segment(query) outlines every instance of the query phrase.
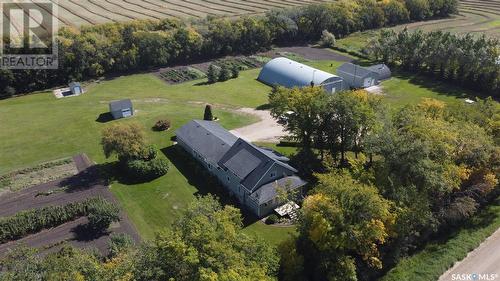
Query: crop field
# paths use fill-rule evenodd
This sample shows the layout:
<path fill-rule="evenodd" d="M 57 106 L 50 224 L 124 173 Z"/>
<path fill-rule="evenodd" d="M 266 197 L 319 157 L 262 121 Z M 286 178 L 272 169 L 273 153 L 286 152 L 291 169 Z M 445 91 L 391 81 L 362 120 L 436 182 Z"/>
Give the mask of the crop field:
<path fill-rule="evenodd" d="M 110 22 L 123 22 L 135 19 L 153 19 L 176 18 L 180 19 L 191 18 L 203 18 L 207 16 L 226 16 L 230 17 L 257 14 L 261 14 L 269 10 L 315 3 L 326 2 L 329 0 L 247 0 L 243 1 L 237 0 L 58 0 L 58 12 L 55 16 L 59 22 L 59 26 L 77 26 L 98 24 Z M 13 26 L 17 27 L 22 26 L 14 21 Z M 39 23 L 37 18 L 32 19 Z"/>
<path fill-rule="evenodd" d="M 391 28 L 397 31 L 402 30 L 406 27 L 410 30 L 437 31 L 438 30 L 461 34 L 467 33 L 480 36 L 484 34 L 490 37 L 500 39 L 500 0 L 460 0 L 459 14 L 446 19 L 417 22 L 395 26 Z M 360 53 L 369 42 L 375 37 L 379 30 L 375 29 L 362 32 L 356 32 L 346 37 L 337 40 L 336 45 L 337 49 L 344 52 Z"/>
<path fill-rule="evenodd" d="M 500 0 L 460 0 L 459 14 L 449 19 L 438 20 L 425 22 L 421 22 L 398 26 L 396 29 L 401 29 L 406 26 L 410 29 L 418 29 L 426 31 L 441 30 L 456 33 L 486 34 L 488 36 L 500 38 Z"/>

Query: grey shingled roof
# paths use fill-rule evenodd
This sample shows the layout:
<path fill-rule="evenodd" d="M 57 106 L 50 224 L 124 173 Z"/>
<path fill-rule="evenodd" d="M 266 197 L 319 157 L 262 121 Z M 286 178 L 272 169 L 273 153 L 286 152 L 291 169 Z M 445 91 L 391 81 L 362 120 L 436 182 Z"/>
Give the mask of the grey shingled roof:
<path fill-rule="evenodd" d="M 238 139 L 227 153 L 222 157 L 218 163 L 219 166 L 227 168 L 240 178 L 241 184 L 251 192 L 255 191 L 259 186 L 259 184 L 263 177 L 273 165 L 280 165 L 285 169 L 290 171 L 290 173 L 295 173 L 298 171 L 287 164 L 272 157 L 262 149 L 242 139 Z"/>
<path fill-rule="evenodd" d="M 176 131 L 177 137 L 182 139 L 185 143 L 202 155 L 204 158 L 213 163 L 217 163 L 231 147 L 236 142 L 237 138 L 219 125 L 218 123 L 211 121 L 193 120 Z"/>
<path fill-rule="evenodd" d="M 114 101 L 110 102 L 110 111 L 120 111 L 120 110 L 132 108 L 132 103 L 130 99 L 126 99 L 122 100 Z"/>
<path fill-rule="evenodd" d="M 261 186 L 259 189 L 252 194 L 258 201 L 260 205 L 261 204 L 265 203 L 271 200 L 277 196 L 277 187 L 281 188 L 285 188 L 288 190 L 293 190 L 297 188 L 302 187 L 308 183 L 297 176 L 288 176 Z"/>

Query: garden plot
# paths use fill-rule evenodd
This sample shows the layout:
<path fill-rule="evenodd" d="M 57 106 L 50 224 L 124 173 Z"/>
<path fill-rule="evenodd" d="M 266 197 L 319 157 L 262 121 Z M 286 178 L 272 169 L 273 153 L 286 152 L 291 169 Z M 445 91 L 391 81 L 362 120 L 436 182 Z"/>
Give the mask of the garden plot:
<path fill-rule="evenodd" d="M 77 174 L 78 172 L 77 168 L 72 158 L 68 158 L 59 160 L 48 162 L 32 167 L 19 170 L 0 176 L 0 190 L 15 192 L 28 187 L 70 176 Z"/>
<path fill-rule="evenodd" d="M 200 63 L 187 66 L 181 66 L 161 69 L 156 73 L 160 78 L 171 84 L 176 84 L 199 79 L 205 78 L 209 67 L 212 64 L 219 67 L 227 67 L 230 69 L 235 66 L 242 71 L 244 70 L 248 70 L 262 67 L 269 59 L 265 57 L 256 56 L 245 57 L 241 56 L 239 57 L 228 57 L 210 62 Z"/>
<path fill-rule="evenodd" d="M 106 181 L 100 178 L 100 173 L 98 167 L 92 165 L 91 161 L 84 155 L 78 155 L 73 158 L 74 164 L 78 169 L 78 174 L 51 182 L 41 184 L 12 193 L 0 195 L 0 218 L 10 216 L 25 210 L 37 209 L 48 206 L 61 206 L 95 197 L 101 197 L 110 202 L 118 203 L 106 185 Z M 106 255 L 109 236 L 113 233 L 128 233 L 136 242 L 141 240 L 125 213 L 121 212 L 119 222 L 111 225 L 107 232 L 99 235 L 90 235 L 84 231 L 84 226 L 87 222 L 86 218 L 82 217 L 50 229 L 46 229 L 14 241 L 0 244 L 0 256 L 21 244 L 25 246 L 38 248 L 43 253 L 57 250 L 65 243 L 82 248 L 96 248 Z"/>

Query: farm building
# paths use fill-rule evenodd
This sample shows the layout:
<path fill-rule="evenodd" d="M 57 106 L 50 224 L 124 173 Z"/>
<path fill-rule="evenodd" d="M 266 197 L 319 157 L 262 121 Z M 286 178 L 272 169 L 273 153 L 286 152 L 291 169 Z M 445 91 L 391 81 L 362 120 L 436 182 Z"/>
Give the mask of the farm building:
<path fill-rule="evenodd" d="M 264 66 L 259 75 L 258 80 L 270 86 L 283 86 L 288 88 L 299 87 L 305 87 L 313 85 L 324 87 L 328 93 L 333 93 L 344 90 L 346 87 L 341 77 L 322 71 L 283 57 L 279 57 L 270 61 Z"/>
<path fill-rule="evenodd" d="M 392 74 L 390 69 L 387 65 L 383 64 L 377 64 L 379 65 L 375 65 L 367 67 L 367 69 L 377 73 L 379 81 L 386 80 L 390 78 L 391 78 Z"/>
<path fill-rule="evenodd" d="M 109 102 L 109 109 L 114 119 L 117 119 L 129 117 L 133 115 L 134 114 L 133 107 L 132 103 L 130 99 L 126 99 L 122 100 Z"/>
<path fill-rule="evenodd" d="M 259 217 L 263 217 L 271 212 L 277 207 L 283 204 L 278 198 L 278 187 L 296 191 L 307 183 L 296 175 L 297 171 L 287 163 L 289 159 L 272 150 L 261 148 L 235 136 L 215 122 L 209 121 L 193 120 L 176 131 L 177 141 L 179 145 L 201 163 L 206 170 L 218 179 L 228 192 L 236 197 L 243 206 Z"/>
<path fill-rule="evenodd" d="M 337 69 L 337 75 L 343 78 L 346 83 L 352 88 L 367 88 L 378 84 L 379 77 L 378 73 L 361 66 L 354 64 L 350 63 L 346 63 L 342 65 Z"/>
<path fill-rule="evenodd" d="M 78 82 L 72 82 L 69 84 L 69 88 L 72 95 L 79 95 L 83 93 L 83 88 L 82 88 L 80 83 Z"/>

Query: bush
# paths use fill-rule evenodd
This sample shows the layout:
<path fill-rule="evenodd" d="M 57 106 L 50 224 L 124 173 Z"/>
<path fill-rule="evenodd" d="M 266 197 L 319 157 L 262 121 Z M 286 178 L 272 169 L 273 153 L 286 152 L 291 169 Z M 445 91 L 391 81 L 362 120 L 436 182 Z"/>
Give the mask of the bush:
<path fill-rule="evenodd" d="M 149 161 L 154 159 L 157 158 L 158 153 L 158 149 L 153 145 L 149 145 L 145 147 L 141 153 L 139 160 Z"/>
<path fill-rule="evenodd" d="M 211 105 L 206 105 L 204 113 L 204 120 L 209 121 L 213 121 L 214 119 L 212 111 L 212 109 Z"/>
<path fill-rule="evenodd" d="M 333 48 L 334 47 L 336 43 L 336 39 L 334 35 L 327 30 L 323 30 L 321 38 L 319 44 L 323 47 Z"/>
<path fill-rule="evenodd" d="M 149 180 L 154 179 L 160 177 L 164 175 L 168 172 L 169 166 L 168 161 L 160 158 L 156 158 L 148 161 L 142 160 L 136 160 L 128 161 L 126 165 L 126 169 L 129 176 L 133 177 L 140 180 Z"/>
<path fill-rule="evenodd" d="M 97 197 L 78 202 L 70 203 L 63 206 L 50 206 L 37 209 L 26 210 L 9 217 L 0 218 L 0 244 L 24 237 L 29 234 L 36 233 L 44 229 L 55 227 L 84 216 L 88 216 L 92 213 L 97 213 L 97 211 L 103 208 L 114 209 L 119 210 L 116 206 L 102 198 Z"/>
<path fill-rule="evenodd" d="M 235 64 L 231 68 L 231 78 L 233 78 L 234 79 L 239 77 L 239 74 L 240 70 L 239 66 Z"/>
<path fill-rule="evenodd" d="M 109 257 L 115 257 L 121 252 L 130 248 L 134 246 L 134 240 L 128 234 L 124 233 L 120 233 L 118 234 L 114 233 L 110 236 L 110 240 L 108 246 L 109 253 Z"/>
<path fill-rule="evenodd" d="M 208 69 L 207 74 L 208 83 L 212 84 L 217 82 L 219 79 L 219 69 L 215 66 L 211 64 Z"/>
<path fill-rule="evenodd" d="M 168 130 L 171 126 L 171 124 L 170 120 L 165 119 L 161 119 L 157 121 L 153 127 L 153 130 L 158 131 L 164 131 Z"/>
<path fill-rule="evenodd" d="M 221 68 L 218 79 L 219 82 L 223 82 L 228 80 L 231 79 L 231 72 L 228 67 L 227 65 L 223 65 Z"/>
<path fill-rule="evenodd" d="M 279 222 L 279 219 L 277 215 L 275 214 L 270 214 L 272 215 L 268 216 L 266 220 L 266 224 L 270 225 L 275 224 Z"/>
<path fill-rule="evenodd" d="M 97 234 L 106 230 L 107 230 L 112 222 L 116 222 L 120 220 L 119 212 L 119 208 L 115 205 L 106 201 L 99 204 L 92 204 L 89 208 L 88 221 L 89 219 L 88 227 Z"/>

